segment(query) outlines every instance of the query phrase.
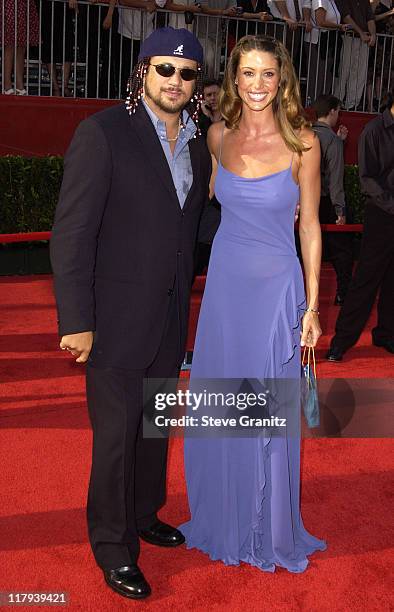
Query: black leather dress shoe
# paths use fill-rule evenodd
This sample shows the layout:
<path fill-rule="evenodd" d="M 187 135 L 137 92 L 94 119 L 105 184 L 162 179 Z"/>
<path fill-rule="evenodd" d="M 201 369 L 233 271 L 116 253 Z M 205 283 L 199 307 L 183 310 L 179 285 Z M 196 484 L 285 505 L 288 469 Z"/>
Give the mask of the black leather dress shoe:
<path fill-rule="evenodd" d="M 373 340 L 373 344 L 378 347 L 382 347 L 383 348 L 389 352 L 393 354 L 394 354 L 394 340 L 384 340 L 386 341 Z"/>
<path fill-rule="evenodd" d="M 337 362 L 342 361 L 344 351 L 335 346 L 330 348 L 326 354 L 326 359 L 333 362 Z"/>
<path fill-rule="evenodd" d="M 175 547 L 184 543 L 185 539 L 182 533 L 177 529 L 158 520 L 150 527 L 138 531 L 139 536 L 145 541 L 151 544 L 166 547 Z"/>
<path fill-rule="evenodd" d="M 125 597 L 133 599 L 142 599 L 148 597 L 151 593 L 151 589 L 137 565 L 130 566 L 126 566 L 111 570 L 104 570 L 104 577 L 107 584 L 117 593 Z"/>

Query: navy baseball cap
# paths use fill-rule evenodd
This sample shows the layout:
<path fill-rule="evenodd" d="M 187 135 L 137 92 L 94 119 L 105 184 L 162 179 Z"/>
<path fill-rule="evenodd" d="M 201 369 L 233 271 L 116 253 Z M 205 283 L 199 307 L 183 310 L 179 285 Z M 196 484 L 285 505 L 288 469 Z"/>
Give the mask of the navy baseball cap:
<path fill-rule="evenodd" d="M 171 56 L 184 58 L 194 60 L 200 64 L 203 62 L 203 50 L 202 46 L 196 37 L 185 28 L 176 29 L 171 27 L 165 27 L 153 31 L 143 42 L 140 49 L 138 60 L 154 56 Z"/>

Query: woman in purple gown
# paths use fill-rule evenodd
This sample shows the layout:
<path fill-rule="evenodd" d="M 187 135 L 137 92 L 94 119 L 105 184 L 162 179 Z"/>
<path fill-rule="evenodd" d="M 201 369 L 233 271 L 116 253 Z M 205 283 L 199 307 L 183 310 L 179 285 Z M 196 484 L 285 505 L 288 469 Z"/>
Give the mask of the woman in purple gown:
<path fill-rule="evenodd" d="M 222 207 L 222 220 L 214 241 L 197 331 L 191 377 L 193 381 L 213 379 L 229 379 L 300 380 L 300 345 L 315 345 L 321 333 L 318 317 L 318 292 L 321 252 L 321 237 L 318 216 L 320 193 L 320 145 L 302 114 L 298 84 L 288 53 L 282 44 L 270 38 L 258 36 L 246 36 L 239 41 L 231 54 L 221 94 L 221 110 L 225 121 L 212 125 L 207 136 L 213 164 L 212 188 Z M 251 437 L 229 437 L 208 433 L 207 437 L 185 437 L 185 465 L 191 519 L 180 527 L 189 548 L 195 547 L 228 564 L 238 565 L 242 561 L 269 572 L 280 566 L 292 572 L 304 572 L 308 563 L 307 556 L 317 550 L 325 550 L 326 544 L 305 531 L 300 513 L 299 487 L 300 475 L 299 397 L 292 397 L 293 432 L 278 437 L 264 431 Z M 303 278 L 294 243 L 294 220 L 298 202 L 301 206 L 299 227 L 306 283 L 305 297 Z"/>

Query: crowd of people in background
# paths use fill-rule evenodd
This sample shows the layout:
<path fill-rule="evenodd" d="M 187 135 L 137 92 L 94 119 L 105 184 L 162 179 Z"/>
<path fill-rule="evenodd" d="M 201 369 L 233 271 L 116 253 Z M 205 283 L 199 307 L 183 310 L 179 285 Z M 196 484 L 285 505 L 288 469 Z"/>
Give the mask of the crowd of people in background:
<path fill-rule="evenodd" d="M 222 74 L 226 58 L 237 41 L 246 34 L 267 34 L 285 42 L 303 86 L 304 102 L 308 106 L 324 92 L 337 96 L 346 109 L 378 111 L 382 92 L 388 89 L 393 78 L 394 24 L 392 0 L 285 0 L 192 0 L 122 0 L 120 5 L 114 0 L 109 0 L 108 6 L 97 5 L 97 0 L 87 3 L 76 0 L 3 0 L 0 4 L 0 39 L 3 51 L 3 93 L 21 95 L 29 93 L 25 83 L 25 67 L 26 51 L 29 46 L 28 58 L 39 59 L 50 81 L 50 95 L 114 98 L 125 98 L 128 78 L 139 54 L 140 43 L 154 28 L 163 26 L 186 27 L 195 32 L 204 48 L 206 77 L 213 79 Z M 84 85 L 77 90 L 76 62 L 85 64 Z M 73 87 L 69 84 L 74 64 Z"/>

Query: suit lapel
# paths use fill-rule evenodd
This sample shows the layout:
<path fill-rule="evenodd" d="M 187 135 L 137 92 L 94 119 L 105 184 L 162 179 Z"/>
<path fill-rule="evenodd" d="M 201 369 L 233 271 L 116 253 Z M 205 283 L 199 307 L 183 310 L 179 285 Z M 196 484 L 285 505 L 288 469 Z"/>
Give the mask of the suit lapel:
<path fill-rule="evenodd" d="M 176 191 L 169 166 L 161 144 L 151 120 L 141 102 L 137 108 L 135 114 L 131 116 L 130 121 L 133 130 L 139 140 L 141 147 L 145 154 L 147 163 L 147 168 L 153 168 L 153 171 L 157 174 L 179 209 L 179 203 Z"/>

